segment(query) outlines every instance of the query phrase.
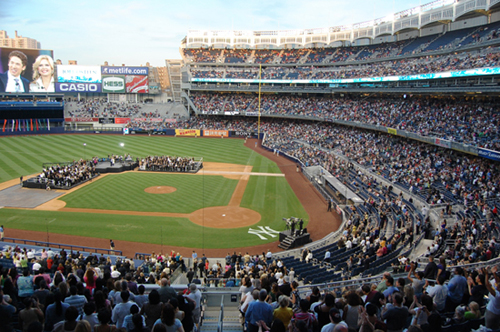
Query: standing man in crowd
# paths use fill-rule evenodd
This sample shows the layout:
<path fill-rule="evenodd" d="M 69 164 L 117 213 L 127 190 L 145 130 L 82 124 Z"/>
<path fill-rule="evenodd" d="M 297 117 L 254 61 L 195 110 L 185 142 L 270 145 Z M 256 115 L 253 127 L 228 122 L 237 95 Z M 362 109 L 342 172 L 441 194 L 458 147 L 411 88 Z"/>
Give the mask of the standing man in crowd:
<path fill-rule="evenodd" d="M 468 289 L 467 279 L 464 276 L 463 269 L 460 267 L 456 267 L 454 270 L 454 275 L 448 283 L 448 295 L 446 301 L 446 306 L 447 312 L 453 312 L 457 306 L 461 304 L 463 296 Z"/>
<path fill-rule="evenodd" d="M 0 227 L 0 240 L 3 241 L 4 241 L 4 227 L 2 224 Z"/>
<path fill-rule="evenodd" d="M 190 294 L 186 296 L 195 301 L 195 307 L 193 310 L 193 320 L 196 326 L 196 330 L 198 331 L 199 324 L 201 316 L 201 293 L 197 288 L 196 284 L 192 283 L 189 287 L 190 291 Z"/>
<path fill-rule="evenodd" d="M 8 92 L 21 93 L 29 91 L 29 80 L 21 76 L 24 72 L 26 68 L 28 60 L 26 55 L 22 52 L 16 50 L 9 53 L 9 57 L 8 66 L 8 71 L 0 75 L 0 92 Z"/>
<path fill-rule="evenodd" d="M 402 305 L 403 301 L 403 296 L 399 292 L 395 292 L 392 296 L 392 306 L 384 306 L 382 313 L 382 318 L 386 321 L 387 327 L 387 332 L 394 331 L 402 331 L 406 323 L 407 318 L 409 314 L 408 308 Z"/>
<path fill-rule="evenodd" d="M 254 301 L 249 304 L 247 310 L 245 314 L 245 320 L 248 325 L 248 332 L 259 332 L 259 321 L 264 321 L 267 326 L 271 326 L 273 318 L 273 310 L 270 304 L 266 303 L 265 301 L 267 297 L 267 292 L 265 289 L 261 289 L 259 293 L 259 297 L 258 301 Z"/>

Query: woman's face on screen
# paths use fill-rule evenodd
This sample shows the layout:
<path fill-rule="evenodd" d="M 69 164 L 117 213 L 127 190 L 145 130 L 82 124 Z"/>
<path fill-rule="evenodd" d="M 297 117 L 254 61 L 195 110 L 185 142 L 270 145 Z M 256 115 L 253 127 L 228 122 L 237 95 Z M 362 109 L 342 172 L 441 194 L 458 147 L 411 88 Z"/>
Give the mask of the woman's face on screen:
<path fill-rule="evenodd" d="M 39 71 L 40 76 L 44 77 L 45 76 L 51 76 L 52 74 L 52 68 L 48 60 L 44 59 L 42 59 L 38 68 L 38 73 Z"/>

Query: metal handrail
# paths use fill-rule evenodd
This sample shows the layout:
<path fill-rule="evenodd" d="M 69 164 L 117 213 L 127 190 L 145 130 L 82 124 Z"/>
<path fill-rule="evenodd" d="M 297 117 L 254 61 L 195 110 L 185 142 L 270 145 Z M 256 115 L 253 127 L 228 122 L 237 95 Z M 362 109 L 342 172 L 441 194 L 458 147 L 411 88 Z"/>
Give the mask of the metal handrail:
<path fill-rule="evenodd" d="M 68 249 L 72 251 L 79 251 L 83 250 L 85 252 L 104 253 L 108 255 L 122 256 L 122 250 L 115 250 L 100 248 L 80 246 L 74 245 L 57 243 L 40 241 L 34 240 L 21 239 L 5 237 L 3 242 L 21 243 L 29 245 L 44 247 L 51 247 L 61 249 Z"/>

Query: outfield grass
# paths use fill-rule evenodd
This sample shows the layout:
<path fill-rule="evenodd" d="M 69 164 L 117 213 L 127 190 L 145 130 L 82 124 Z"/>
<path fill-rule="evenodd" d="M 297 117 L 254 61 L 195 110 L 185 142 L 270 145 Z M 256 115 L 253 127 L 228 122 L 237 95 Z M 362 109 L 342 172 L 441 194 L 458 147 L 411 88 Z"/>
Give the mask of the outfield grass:
<path fill-rule="evenodd" d="M 144 157 L 148 155 L 168 155 L 202 157 L 204 161 L 213 162 L 230 163 L 244 165 L 254 165 L 253 172 L 280 173 L 279 169 L 276 165 L 260 155 L 243 146 L 244 141 L 237 139 L 196 138 L 153 136 L 88 135 L 47 135 L 43 136 L 9 137 L 0 137 L 0 182 L 6 181 L 30 174 L 41 172 L 43 163 L 50 163 L 65 162 L 79 159 L 83 157 L 89 158 L 93 156 L 105 157 L 111 154 L 118 154 L 129 153 L 134 157 Z M 120 143 L 124 143 L 124 147 L 120 147 Z"/>
<path fill-rule="evenodd" d="M 220 162 L 253 166 L 252 172 L 281 173 L 276 164 L 243 146 L 243 140 L 225 139 L 181 138 L 154 136 L 70 135 L 15 137 L 0 138 L 0 182 L 41 171 L 42 163 L 51 162 L 63 162 L 86 157 L 128 153 L 135 157 L 151 155 L 171 155 L 201 157 L 207 162 Z M 215 229 L 196 225 L 186 218 L 171 218 L 100 214 L 77 213 L 11 209 L 0 209 L 0 219 L 7 228 L 30 230 L 45 232 L 65 234 L 178 246 L 203 248 L 227 248 L 249 246 L 275 241 L 275 237 L 265 241 L 252 234 L 248 234 L 248 227 L 229 229 Z M 64 197 L 68 207 L 143 211 L 188 213 L 203 207 L 227 205 L 238 180 L 227 179 L 221 176 L 137 173 L 124 173 L 104 177 Z M 283 217 L 295 216 L 307 220 L 308 216 L 284 177 L 260 176 L 250 176 L 241 204 L 260 213 L 263 219 L 255 226 L 268 226 L 276 230 L 283 230 Z M 176 187 L 177 191 L 167 195 L 144 194 L 144 187 L 163 185 Z M 123 151 L 119 143 L 125 143 Z"/>

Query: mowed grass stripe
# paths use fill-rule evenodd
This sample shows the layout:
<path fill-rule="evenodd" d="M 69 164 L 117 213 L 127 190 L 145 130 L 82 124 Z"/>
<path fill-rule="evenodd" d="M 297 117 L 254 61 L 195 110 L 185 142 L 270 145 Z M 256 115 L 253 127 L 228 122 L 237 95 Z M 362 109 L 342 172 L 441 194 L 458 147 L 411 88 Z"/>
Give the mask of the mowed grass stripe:
<path fill-rule="evenodd" d="M 47 162 L 47 156 L 51 154 L 50 150 L 52 145 L 46 144 L 37 144 L 35 139 L 31 141 L 33 142 L 30 142 L 24 137 L 14 142 L 17 145 L 10 147 L 20 152 L 25 158 L 26 164 L 30 166 L 30 170 L 34 170 L 31 173 L 42 171 L 41 170 L 43 163 Z M 12 142 L 7 141 L 7 145 Z"/>
<path fill-rule="evenodd" d="M 5 164 L 10 166 L 12 169 L 17 171 L 17 174 L 28 174 L 33 173 L 33 169 L 37 166 L 32 162 L 31 162 L 29 157 L 23 157 L 21 153 L 17 153 L 5 152 L 5 153 L 0 150 L 0 156 Z M 18 146 L 9 142 L 3 146 L 7 147 L 11 151 L 13 150 L 23 152 L 16 147 Z M 41 171 L 41 165 L 38 165 L 38 169 L 39 167 Z"/>

